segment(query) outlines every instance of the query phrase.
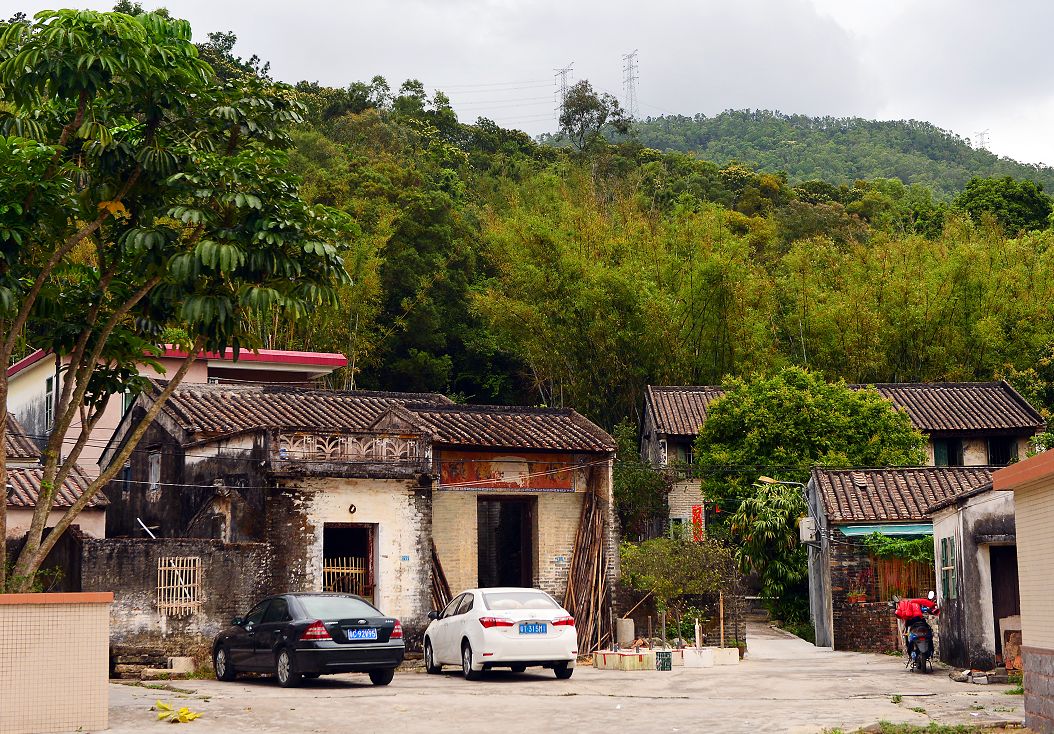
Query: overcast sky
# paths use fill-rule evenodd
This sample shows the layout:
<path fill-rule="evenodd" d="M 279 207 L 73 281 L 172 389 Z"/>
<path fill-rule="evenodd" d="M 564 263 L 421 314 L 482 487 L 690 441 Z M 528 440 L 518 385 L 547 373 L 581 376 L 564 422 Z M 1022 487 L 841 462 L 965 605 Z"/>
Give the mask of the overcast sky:
<path fill-rule="evenodd" d="M 804 114 L 926 120 L 976 142 L 976 131 L 988 130 L 988 149 L 1027 162 L 1054 162 L 1054 54 L 1047 52 L 1048 34 L 1054 22 L 1054 4 L 1046 0 L 1008 0 L 1002 4 L 972 0 L 835 0 L 501 0 L 306 0 L 278 2 L 267 0 L 169 0 L 163 5 L 192 22 L 197 39 L 214 30 L 233 30 L 239 38 L 236 53 L 270 60 L 274 77 L 291 82 L 306 79 L 339 86 L 381 74 L 395 87 L 410 76 L 447 92 L 464 122 L 482 115 L 534 134 L 554 129 L 554 69 L 573 63 L 572 81 L 584 79 L 622 99 L 622 54 L 639 50 L 638 114 L 643 117 L 672 113 L 712 115 L 729 108 L 757 108 Z M 32 12 L 58 4 L 39 0 L 0 0 L 0 8 Z M 79 6 L 107 9 L 114 3 L 85 1 Z"/>

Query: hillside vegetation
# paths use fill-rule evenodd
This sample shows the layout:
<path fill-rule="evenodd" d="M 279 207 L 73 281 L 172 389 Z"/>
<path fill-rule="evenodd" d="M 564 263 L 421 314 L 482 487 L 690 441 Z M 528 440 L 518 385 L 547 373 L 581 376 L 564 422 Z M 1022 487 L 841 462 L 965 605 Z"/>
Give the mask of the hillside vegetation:
<path fill-rule="evenodd" d="M 974 177 L 1000 177 L 1031 178 L 1050 190 L 1054 187 L 1054 168 L 1024 164 L 972 147 L 967 140 L 924 121 L 878 121 L 856 118 L 812 117 L 766 111 L 730 110 L 712 117 L 700 114 L 692 117 L 671 115 L 648 119 L 634 125 L 635 134 L 643 145 L 661 150 L 687 152 L 722 165 L 735 160 L 767 172 L 786 172 L 791 182 L 818 179 L 837 184 L 872 178 L 897 178 L 908 184 L 925 184 L 939 199 L 950 199 Z"/>

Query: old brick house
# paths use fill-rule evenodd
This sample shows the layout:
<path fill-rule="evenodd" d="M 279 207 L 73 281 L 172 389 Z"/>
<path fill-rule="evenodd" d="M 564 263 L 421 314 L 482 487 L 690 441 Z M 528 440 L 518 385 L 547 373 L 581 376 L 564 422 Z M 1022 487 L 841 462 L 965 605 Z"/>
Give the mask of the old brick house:
<path fill-rule="evenodd" d="M 994 491 L 990 482 L 940 501 L 927 508 L 932 517 L 937 596 L 941 608 L 939 642 L 941 660 L 956 667 L 989 670 L 1005 660 L 1008 667 L 1018 665 L 1021 626 L 1016 539 L 1014 496 L 1010 491 Z"/>
<path fill-rule="evenodd" d="M 934 533 L 928 509 L 939 502 L 960 496 L 991 483 L 991 470 L 986 467 L 913 467 L 857 470 L 813 469 L 807 488 L 809 518 L 815 526 L 815 534 L 809 541 L 810 608 L 817 645 L 839 649 L 881 652 L 899 649 L 896 621 L 887 603 L 893 596 L 924 596 L 935 584 L 934 567 L 927 563 L 875 558 L 862 541 L 872 533 L 903 538 L 921 538 Z"/>
<path fill-rule="evenodd" d="M 896 407 L 905 410 L 914 426 L 927 437 L 927 464 L 935 466 L 1003 466 L 1026 455 L 1030 438 L 1045 427 L 1043 417 L 1005 381 L 977 383 L 886 383 L 873 386 Z M 648 386 L 645 399 L 641 453 L 644 460 L 658 467 L 688 467 L 692 464 L 694 442 L 704 422 L 710 405 L 725 394 L 720 386 Z M 685 469 L 669 494 L 669 515 L 672 520 L 689 521 L 692 515 L 692 507 L 702 504 L 698 483 Z"/>
<path fill-rule="evenodd" d="M 372 597 L 382 610 L 402 618 L 411 638 L 422 630 L 442 573 L 454 591 L 478 585 L 520 585 L 540 587 L 561 598 L 564 594 L 584 504 L 593 503 L 604 516 L 602 545 L 608 549 L 606 579 L 615 572 L 611 477 L 614 443 L 608 434 L 572 410 L 459 405 L 438 394 L 326 391 L 271 385 L 195 385 L 182 385 L 165 406 L 120 477 L 110 485 L 109 533 L 114 536 L 143 537 L 142 522 L 159 538 L 201 539 L 267 545 L 267 584 L 258 591 L 341 589 Z M 122 421 L 101 461 L 106 464 L 159 388 L 157 384 Z"/>

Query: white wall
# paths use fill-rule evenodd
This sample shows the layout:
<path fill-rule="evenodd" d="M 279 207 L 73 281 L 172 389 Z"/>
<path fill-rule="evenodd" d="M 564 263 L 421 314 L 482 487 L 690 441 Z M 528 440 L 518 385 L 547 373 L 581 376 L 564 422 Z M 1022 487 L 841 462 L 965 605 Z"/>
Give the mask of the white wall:
<path fill-rule="evenodd" d="M 99 509 L 86 509 L 79 514 L 73 523 L 79 526 L 81 531 L 90 536 L 98 538 L 105 538 L 105 510 Z M 31 527 L 33 510 L 28 508 L 14 507 L 7 507 L 7 523 L 6 534 L 8 538 L 21 538 Z M 64 511 L 55 510 L 48 514 L 47 527 L 54 527 L 62 518 Z"/>

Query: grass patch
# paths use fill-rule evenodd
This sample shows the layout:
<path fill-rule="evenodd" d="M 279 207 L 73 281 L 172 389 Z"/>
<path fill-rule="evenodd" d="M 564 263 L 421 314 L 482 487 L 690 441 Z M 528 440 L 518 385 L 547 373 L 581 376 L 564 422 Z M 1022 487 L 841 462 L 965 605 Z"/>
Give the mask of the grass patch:
<path fill-rule="evenodd" d="M 884 721 L 879 723 L 881 734 L 982 734 L 993 730 L 989 727 L 978 725 L 944 725 L 936 723 L 932 723 L 926 726 L 920 726 L 908 724 L 896 724 Z M 838 729 L 825 730 L 824 734 L 847 734 L 844 730 Z"/>
<path fill-rule="evenodd" d="M 900 704 L 903 700 L 903 696 L 899 694 L 894 694 L 891 698 L 891 702 L 895 704 Z"/>
<path fill-rule="evenodd" d="M 1023 695 L 1024 691 L 1023 686 L 1019 685 L 1009 689 L 1004 692 L 1007 695 Z"/>
<path fill-rule="evenodd" d="M 910 707 L 910 710 L 914 712 L 922 714 L 926 714 L 928 712 L 923 707 L 919 707 L 917 706 L 915 707 Z"/>

